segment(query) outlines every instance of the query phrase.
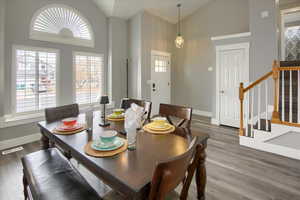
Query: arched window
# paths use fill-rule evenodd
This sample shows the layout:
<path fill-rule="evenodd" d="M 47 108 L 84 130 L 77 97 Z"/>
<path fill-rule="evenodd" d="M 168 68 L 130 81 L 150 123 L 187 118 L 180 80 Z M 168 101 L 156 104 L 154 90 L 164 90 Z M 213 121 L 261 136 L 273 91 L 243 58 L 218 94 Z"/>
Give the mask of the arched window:
<path fill-rule="evenodd" d="M 30 33 L 30 39 L 52 42 L 68 44 L 77 45 L 81 46 L 94 47 L 94 43 L 93 32 L 91 27 L 88 21 L 75 9 L 71 7 L 64 5 L 49 5 L 37 11 L 33 17 L 31 22 Z"/>

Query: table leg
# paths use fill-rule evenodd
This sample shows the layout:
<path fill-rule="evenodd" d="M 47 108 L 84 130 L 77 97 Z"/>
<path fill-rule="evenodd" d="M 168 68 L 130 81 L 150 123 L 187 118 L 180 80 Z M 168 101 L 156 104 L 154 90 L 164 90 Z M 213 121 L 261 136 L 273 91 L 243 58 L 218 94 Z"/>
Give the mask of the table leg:
<path fill-rule="evenodd" d="M 199 162 L 196 171 L 196 176 L 195 176 L 197 188 L 197 192 L 198 200 L 205 200 L 205 191 L 207 175 L 206 174 L 206 168 L 205 163 L 206 155 L 205 150 L 206 146 L 203 146 L 203 148 L 199 156 Z"/>
<path fill-rule="evenodd" d="M 45 136 L 45 133 L 44 135 L 41 129 L 42 138 L 41 136 L 41 142 L 42 144 L 41 145 L 42 149 L 48 149 L 50 146 L 50 142 L 49 138 Z"/>

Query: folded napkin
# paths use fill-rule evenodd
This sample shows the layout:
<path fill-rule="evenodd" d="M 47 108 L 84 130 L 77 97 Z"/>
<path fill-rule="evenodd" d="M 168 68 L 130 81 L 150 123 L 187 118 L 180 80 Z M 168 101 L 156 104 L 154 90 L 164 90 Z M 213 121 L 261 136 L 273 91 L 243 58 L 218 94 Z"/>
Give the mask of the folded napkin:
<path fill-rule="evenodd" d="M 141 127 L 144 114 L 144 108 L 137 105 L 133 103 L 130 108 L 126 110 L 125 115 L 125 129 L 127 134 L 128 148 L 131 149 L 135 149 L 136 142 L 136 138 L 137 128 L 139 128 Z"/>

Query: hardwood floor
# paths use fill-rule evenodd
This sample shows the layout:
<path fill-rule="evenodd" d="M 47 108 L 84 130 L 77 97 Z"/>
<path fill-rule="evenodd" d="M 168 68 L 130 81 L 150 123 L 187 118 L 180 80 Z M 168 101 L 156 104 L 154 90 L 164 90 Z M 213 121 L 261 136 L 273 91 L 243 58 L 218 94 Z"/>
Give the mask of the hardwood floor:
<path fill-rule="evenodd" d="M 207 200 L 241 200 L 300 200 L 300 161 L 295 160 L 239 146 L 238 141 L 238 130 L 227 127 L 221 127 L 210 125 L 208 118 L 196 116 L 191 127 L 210 134 L 207 151 L 207 185 L 206 194 Z M 20 158 L 24 155 L 39 149 L 39 142 L 23 145 L 25 150 L 0 157 L 0 200 L 19 200 L 23 199 L 22 176 L 22 168 Z M 104 187 L 100 181 L 81 166 L 78 168 L 98 192 L 103 195 L 111 189 Z M 194 181 L 189 192 L 189 199 L 196 199 L 196 190 Z M 72 161 L 75 166 L 77 165 L 76 161 Z M 180 192 L 180 186 L 176 189 Z M 118 200 L 115 196 L 113 199 Z"/>

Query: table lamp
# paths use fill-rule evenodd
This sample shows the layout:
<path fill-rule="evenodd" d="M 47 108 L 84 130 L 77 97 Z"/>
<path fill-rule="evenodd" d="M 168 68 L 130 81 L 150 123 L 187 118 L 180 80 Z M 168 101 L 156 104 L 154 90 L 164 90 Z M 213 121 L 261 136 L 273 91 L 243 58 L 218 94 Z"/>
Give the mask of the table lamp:
<path fill-rule="evenodd" d="M 106 109 L 106 104 L 110 103 L 109 102 L 109 100 L 108 96 L 101 96 L 100 99 L 100 104 L 103 105 L 103 110 L 101 118 L 102 118 L 102 119 L 99 125 L 102 127 L 105 127 L 110 125 L 110 124 L 106 122 L 106 112 L 105 107 Z"/>

